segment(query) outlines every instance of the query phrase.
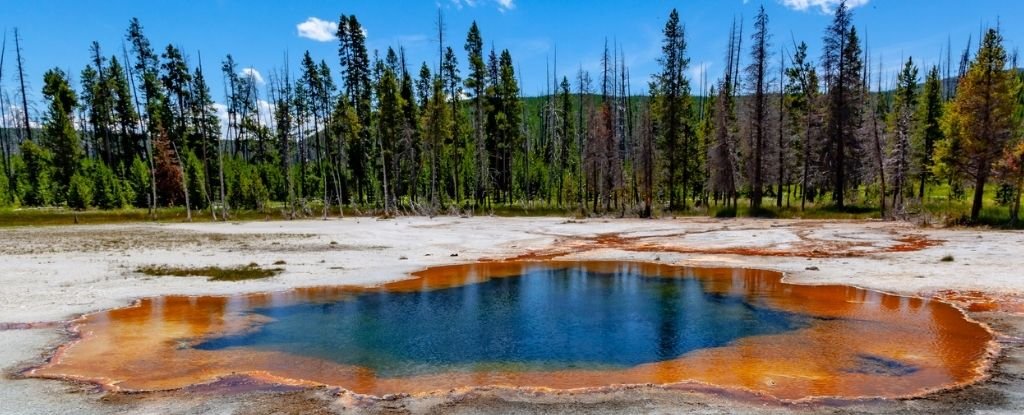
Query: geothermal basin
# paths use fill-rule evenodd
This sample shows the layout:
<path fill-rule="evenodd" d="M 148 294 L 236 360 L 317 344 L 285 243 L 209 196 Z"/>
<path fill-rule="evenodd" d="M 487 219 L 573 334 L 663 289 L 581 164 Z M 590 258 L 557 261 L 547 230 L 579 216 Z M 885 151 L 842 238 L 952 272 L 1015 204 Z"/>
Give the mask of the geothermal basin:
<path fill-rule="evenodd" d="M 47 364 L 25 372 L 27 376 L 88 381 L 115 391 L 173 390 L 238 374 L 281 384 L 307 386 L 328 385 L 367 395 L 410 394 L 486 386 L 579 390 L 635 384 L 650 384 L 741 392 L 784 401 L 909 397 L 975 382 L 983 377 L 995 348 L 993 332 L 945 302 L 839 285 L 801 285 L 785 283 L 779 272 L 734 268 L 694 268 L 652 263 L 597 261 L 498 261 L 428 268 L 402 280 L 371 287 L 349 286 L 298 288 L 284 291 L 228 296 L 163 296 L 140 299 L 134 305 L 85 315 L 70 324 L 77 338 L 60 348 Z"/>

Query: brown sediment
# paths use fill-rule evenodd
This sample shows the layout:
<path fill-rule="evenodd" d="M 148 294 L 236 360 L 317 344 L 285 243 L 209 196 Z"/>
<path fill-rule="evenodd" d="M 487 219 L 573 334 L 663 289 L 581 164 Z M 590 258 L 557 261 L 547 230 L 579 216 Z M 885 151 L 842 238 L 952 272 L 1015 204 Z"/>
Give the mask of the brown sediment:
<path fill-rule="evenodd" d="M 83 315 L 70 326 L 79 338 L 59 349 L 46 365 L 26 371 L 25 376 L 90 381 L 114 391 L 176 390 L 199 384 L 213 385 L 229 376 L 248 376 L 261 382 L 298 386 L 328 385 L 367 395 L 416 394 L 487 387 L 534 388 L 538 391 L 561 390 L 597 391 L 612 385 L 654 384 L 669 388 L 734 391 L 786 401 L 908 397 L 972 383 L 983 378 L 998 347 L 992 332 L 946 302 L 920 297 L 905 297 L 843 285 L 810 286 L 786 283 L 779 272 L 726 268 L 689 268 L 663 264 L 608 262 L 544 262 L 496 261 L 430 268 L 413 274 L 411 278 L 372 287 L 320 287 L 238 296 L 168 296 L 143 299 L 129 307 Z M 306 302 L 332 302 L 365 292 L 403 292 L 440 289 L 519 275 L 528 267 L 571 267 L 597 272 L 627 272 L 646 276 L 699 279 L 708 292 L 739 296 L 756 305 L 813 316 L 810 327 L 779 334 L 745 337 L 722 347 L 702 349 L 672 359 L 615 370 L 505 371 L 456 372 L 400 377 L 378 377 L 372 369 L 279 352 L 246 348 L 203 350 L 190 347 L 203 339 L 256 329 L 267 320 L 253 316 L 248 310 Z M 877 362 L 892 362 L 898 369 Z M 604 243 L 618 243 L 609 236 Z"/>
<path fill-rule="evenodd" d="M 1024 314 L 1024 297 L 1018 295 L 1006 294 L 995 294 L 974 290 L 961 291 L 953 290 L 942 290 L 932 294 L 935 298 L 954 304 L 970 312 L 1000 312 L 1016 314 Z"/>
<path fill-rule="evenodd" d="M 28 330 L 48 328 L 55 328 L 60 327 L 66 324 L 65 322 L 53 321 L 45 321 L 41 322 L 31 322 L 27 323 L 7 322 L 0 322 L 0 331 L 13 330 Z"/>
<path fill-rule="evenodd" d="M 566 238 L 559 238 L 552 247 L 528 252 L 503 260 L 548 260 L 579 253 L 600 249 L 614 249 L 636 252 L 659 252 L 689 254 L 825 258 L 848 257 L 860 257 L 877 254 L 916 251 L 940 245 L 945 241 L 931 239 L 919 234 L 899 235 L 892 231 L 893 238 L 890 244 L 881 244 L 871 241 L 817 239 L 811 236 L 809 231 L 799 230 L 794 233 L 800 238 L 800 242 L 752 247 L 703 247 L 674 243 L 664 239 L 687 236 L 687 233 L 663 235 L 639 236 L 625 236 L 619 233 L 600 234 L 592 237 Z M 653 242 L 649 239 L 660 239 Z"/>

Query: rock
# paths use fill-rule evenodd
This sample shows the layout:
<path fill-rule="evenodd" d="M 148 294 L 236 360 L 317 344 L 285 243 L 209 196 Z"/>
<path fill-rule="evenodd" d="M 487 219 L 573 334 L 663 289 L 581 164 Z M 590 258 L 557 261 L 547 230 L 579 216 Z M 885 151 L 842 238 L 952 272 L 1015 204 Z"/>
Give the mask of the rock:
<path fill-rule="evenodd" d="M 819 271 L 819 268 L 816 266 L 808 266 L 810 267 L 806 267 L 805 270 L 812 271 Z"/>

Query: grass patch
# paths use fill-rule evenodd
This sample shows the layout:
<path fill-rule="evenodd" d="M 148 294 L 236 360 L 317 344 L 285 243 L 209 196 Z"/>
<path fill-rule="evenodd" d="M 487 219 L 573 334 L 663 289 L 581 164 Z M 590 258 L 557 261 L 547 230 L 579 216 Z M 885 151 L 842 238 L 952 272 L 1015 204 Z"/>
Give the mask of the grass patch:
<path fill-rule="evenodd" d="M 171 223 L 179 223 L 187 221 L 187 215 L 184 208 L 157 208 L 155 221 L 150 215 L 146 208 L 131 208 L 106 210 L 94 209 L 82 211 L 76 211 L 71 209 L 54 207 L 44 208 L 0 208 L 0 227 L 21 226 L 41 226 L 87 224 L 141 223 L 146 222 Z M 251 221 L 283 218 L 278 212 L 274 211 L 267 213 L 254 211 L 232 210 L 230 221 Z M 192 215 L 193 222 L 212 222 L 212 216 L 208 210 L 198 211 L 193 210 Z"/>
<path fill-rule="evenodd" d="M 807 203 L 805 209 L 801 209 L 798 194 L 786 195 L 785 207 L 776 207 L 774 197 L 766 197 L 760 210 L 751 210 L 749 198 L 740 198 L 738 207 L 726 207 L 721 202 L 694 206 L 694 201 L 688 199 L 688 208 L 667 210 L 663 204 L 654 207 L 654 217 L 753 217 L 787 219 L 852 220 L 877 219 L 882 217 L 879 205 L 877 185 L 861 187 L 849 193 L 846 208 L 836 208 L 828 194 Z M 971 193 L 970 188 L 957 197 L 946 184 L 929 184 L 924 200 L 908 198 L 904 217 L 931 224 L 1024 229 L 1024 221 L 1012 223 L 1009 216 L 1009 207 L 998 203 L 995 196 L 999 187 L 995 182 L 986 186 L 984 207 L 976 221 L 969 220 Z M 14 226 L 131 223 L 157 222 L 166 223 L 180 223 L 186 221 L 186 211 L 180 207 L 164 207 L 157 209 L 154 219 L 145 208 L 77 211 L 65 208 L 49 207 L 45 208 L 0 208 L 0 228 Z M 494 202 L 473 209 L 472 201 L 451 202 L 437 213 L 441 215 L 491 215 L 501 217 L 589 217 L 591 204 L 581 210 L 577 198 L 567 198 L 562 207 L 544 200 L 507 205 Z M 271 202 L 264 211 L 231 210 L 230 222 L 236 222 L 290 219 L 283 202 Z M 378 217 L 381 213 L 381 207 L 372 203 L 357 205 L 345 205 L 344 217 Z M 302 212 L 296 211 L 296 218 L 317 219 L 321 216 L 322 203 L 312 199 Z M 638 207 L 630 206 L 625 209 L 614 209 L 609 212 L 597 212 L 596 217 L 638 217 Z M 207 210 L 193 211 L 193 222 L 213 222 L 213 215 Z M 338 217 L 338 205 L 331 205 L 330 218 Z"/>
<path fill-rule="evenodd" d="M 137 271 L 145 275 L 152 276 L 175 276 L 179 277 L 200 276 L 208 277 L 210 281 L 239 281 L 268 278 L 276 275 L 283 271 L 283 268 L 264 268 L 255 263 L 251 263 L 243 266 L 227 267 L 210 266 L 206 267 L 177 267 L 161 265 L 141 266 Z"/>

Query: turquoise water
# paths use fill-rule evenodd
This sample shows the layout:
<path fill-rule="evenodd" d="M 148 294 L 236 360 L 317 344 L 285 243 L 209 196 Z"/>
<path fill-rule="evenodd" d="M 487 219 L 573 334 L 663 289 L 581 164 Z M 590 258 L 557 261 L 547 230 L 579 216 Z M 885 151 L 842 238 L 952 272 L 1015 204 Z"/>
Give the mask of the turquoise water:
<path fill-rule="evenodd" d="M 551 267 L 540 264 L 524 266 L 519 276 L 492 279 L 456 287 L 410 292 L 369 291 L 329 303 L 302 303 L 250 310 L 273 320 L 254 331 L 238 335 L 208 339 L 194 347 L 207 350 L 229 349 L 239 347 L 278 351 L 371 368 L 381 378 L 434 373 L 496 369 L 511 370 L 552 370 L 582 368 L 619 368 L 672 359 L 695 350 L 725 345 L 741 337 L 779 333 L 809 326 L 811 317 L 766 308 L 748 302 L 743 296 L 708 293 L 699 278 L 642 276 L 635 267 L 623 266 L 612 273 L 593 272 L 578 266 Z"/>

